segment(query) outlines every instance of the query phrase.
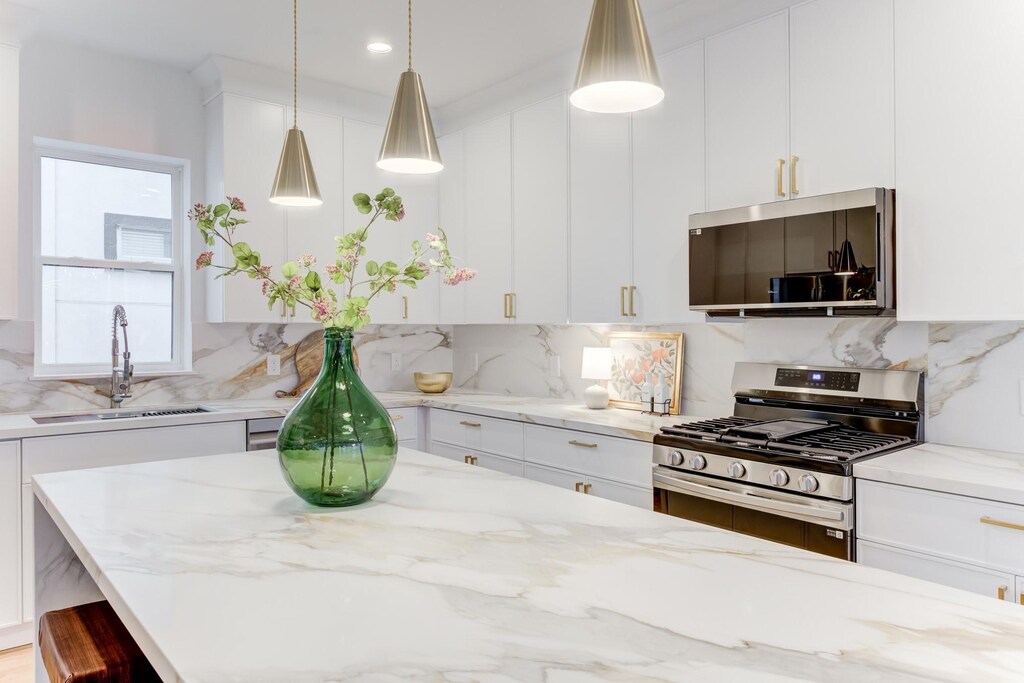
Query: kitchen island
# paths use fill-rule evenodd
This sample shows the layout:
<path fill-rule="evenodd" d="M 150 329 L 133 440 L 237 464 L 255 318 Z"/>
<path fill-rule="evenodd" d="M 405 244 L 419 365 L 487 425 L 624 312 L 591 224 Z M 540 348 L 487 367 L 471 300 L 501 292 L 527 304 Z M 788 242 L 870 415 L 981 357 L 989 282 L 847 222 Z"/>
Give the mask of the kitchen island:
<path fill-rule="evenodd" d="M 512 680 L 821 680 L 838 681 L 889 680 L 1020 680 L 1024 667 L 1024 610 L 1009 604 L 404 449 L 390 481 L 371 503 L 335 511 L 310 508 L 287 490 L 273 452 L 231 454 L 35 476 L 36 616 L 48 610 L 106 598 L 165 681 Z"/>

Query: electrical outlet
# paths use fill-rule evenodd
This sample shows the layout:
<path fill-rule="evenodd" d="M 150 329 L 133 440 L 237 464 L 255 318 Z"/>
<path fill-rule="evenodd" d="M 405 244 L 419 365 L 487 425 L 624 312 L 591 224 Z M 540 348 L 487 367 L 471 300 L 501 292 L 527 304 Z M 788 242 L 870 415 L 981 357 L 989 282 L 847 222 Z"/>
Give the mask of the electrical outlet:
<path fill-rule="evenodd" d="M 561 373 L 560 370 L 560 356 L 557 355 L 549 357 L 549 365 L 548 370 L 549 376 L 554 377 L 559 377 Z"/>
<path fill-rule="evenodd" d="M 266 363 L 267 369 L 267 375 L 272 376 L 277 376 L 281 374 L 281 359 L 279 354 L 268 354 Z"/>
<path fill-rule="evenodd" d="M 397 372 L 401 371 L 402 367 L 401 353 L 390 353 L 390 366 L 392 372 Z"/>

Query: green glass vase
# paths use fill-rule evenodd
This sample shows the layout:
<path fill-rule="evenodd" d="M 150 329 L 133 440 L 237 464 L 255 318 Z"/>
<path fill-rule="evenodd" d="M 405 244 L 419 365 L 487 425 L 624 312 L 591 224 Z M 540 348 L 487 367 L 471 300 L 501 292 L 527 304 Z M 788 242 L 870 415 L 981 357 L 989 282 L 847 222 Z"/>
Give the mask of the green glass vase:
<path fill-rule="evenodd" d="M 311 387 L 286 416 L 278 435 L 277 446 L 280 464 L 287 483 L 298 496 L 315 506 L 334 507 L 355 505 L 369 500 L 384 486 L 394 467 L 397 450 L 397 434 L 389 414 L 362 382 L 356 371 L 353 359 L 351 328 L 329 328 L 324 331 L 325 349 L 323 367 Z"/>

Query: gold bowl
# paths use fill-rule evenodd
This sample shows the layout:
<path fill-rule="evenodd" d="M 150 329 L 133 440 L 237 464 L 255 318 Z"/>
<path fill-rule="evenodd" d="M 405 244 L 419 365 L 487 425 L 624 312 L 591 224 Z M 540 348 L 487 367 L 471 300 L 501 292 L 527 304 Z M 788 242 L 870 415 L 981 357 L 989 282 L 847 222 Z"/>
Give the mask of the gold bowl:
<path fill-rule="evenodd" d="M 414 372 L 414 380 L 417 388 L 424 393 L 433 394 L 442 393 L 450 387 L 453 376 L 451 372 Z"/>

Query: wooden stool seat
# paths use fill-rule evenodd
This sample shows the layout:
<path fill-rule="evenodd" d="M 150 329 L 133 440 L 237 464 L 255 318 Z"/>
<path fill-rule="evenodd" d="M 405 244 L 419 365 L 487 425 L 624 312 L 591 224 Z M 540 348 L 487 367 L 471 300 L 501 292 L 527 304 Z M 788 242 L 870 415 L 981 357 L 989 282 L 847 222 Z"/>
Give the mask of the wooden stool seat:
<path fill-rule="evenodd" d="M 102 601 L 45 613 L 40 619 L 38 640 L 42 660 L 51 683 L 83 683 L 160 682 L 159 678 L 108 602 Z"/>

